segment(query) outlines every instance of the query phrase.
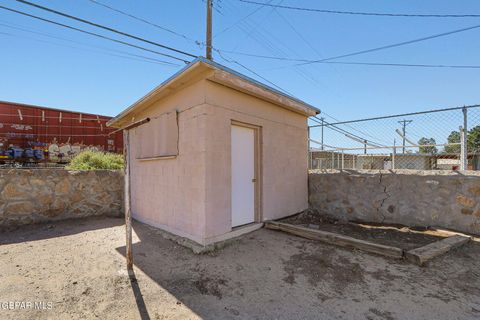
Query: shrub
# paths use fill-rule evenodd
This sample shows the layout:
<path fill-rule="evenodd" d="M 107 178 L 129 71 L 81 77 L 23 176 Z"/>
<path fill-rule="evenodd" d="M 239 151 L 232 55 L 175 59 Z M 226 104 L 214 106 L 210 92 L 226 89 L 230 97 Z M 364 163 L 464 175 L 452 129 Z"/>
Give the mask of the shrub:
<path fill-rule="evenodd" d="M 66 168 L 68 170 L 114 170 L 123 169 L 124 165 L 124 161 L 123 156 L 119 154 L 103 152 L 93 151 L 83 151 L 74 157 Z"/>

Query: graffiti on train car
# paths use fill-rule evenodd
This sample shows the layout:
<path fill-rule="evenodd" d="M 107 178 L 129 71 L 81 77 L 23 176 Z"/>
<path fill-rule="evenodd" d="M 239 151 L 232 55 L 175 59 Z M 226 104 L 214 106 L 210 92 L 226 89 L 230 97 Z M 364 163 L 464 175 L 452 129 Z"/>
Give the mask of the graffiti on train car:
<path fill-rule="evenodd" d="M 118 153 L 123 153 L 123 133 L 113 128 L 108 128 L 107 123 L 112 117 L 45 107 L 5 101 L 0 101 L 0 166 L 34 166 L 42 164 L 54 166 L 66 164 L 77 154 L 85 150 L 94 150 Z"/>
<path fill-rule="evenodd" d="M 46 143 L 37 141 L 29 141 L 28 146 L 23 148 L 13 144 L 9 144 L 9 139 L 0 137 L 0 166 L 27 166 L 29 167 L 41 164 L 55 164 L 62 165 L 66 164 L 74 157 L 83 151 L 89 150 L 94 151 L 106 151 L 102 145 L 86 145 L 82 143 L 60 143 L 54 138 L 50 143 Z M 113 139 L 110 145 L 113 145 Z"/>

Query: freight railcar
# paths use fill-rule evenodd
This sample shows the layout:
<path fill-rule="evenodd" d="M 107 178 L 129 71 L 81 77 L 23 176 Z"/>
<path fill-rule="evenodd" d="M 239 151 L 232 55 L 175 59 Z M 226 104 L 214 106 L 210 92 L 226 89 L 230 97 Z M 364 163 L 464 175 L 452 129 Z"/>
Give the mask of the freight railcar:
<path fill-rule="evenodd" d="M 7 166 L 36 166 L 40 164 L 49 165 L 62 165 L 68 163 L 73 156 L 84 150 L 94 150 L 118 153 L 123 153 L 123 141 L 122 132 L 114 132 L 115 129 L 106 127 L 106 123 L 111 117 L 99 115 L 44 107 L 11 102 L 0 101 L 0 165 Z"/>

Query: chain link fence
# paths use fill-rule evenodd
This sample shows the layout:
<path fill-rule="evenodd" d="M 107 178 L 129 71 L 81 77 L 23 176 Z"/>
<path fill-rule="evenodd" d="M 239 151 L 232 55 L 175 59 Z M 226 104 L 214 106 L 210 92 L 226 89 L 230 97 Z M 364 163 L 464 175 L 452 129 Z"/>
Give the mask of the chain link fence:
<path fill-rule="evenodd" d="M 398 169 L 427 170 L 480 170 L 480 105 L 469 106 L 379 117 L 349 121 L 335 122 L 328 122 L 321 116 L 310 118 L 309 135 L 309 168 L 314 169 L 375 169 L 379 170 Z"/>

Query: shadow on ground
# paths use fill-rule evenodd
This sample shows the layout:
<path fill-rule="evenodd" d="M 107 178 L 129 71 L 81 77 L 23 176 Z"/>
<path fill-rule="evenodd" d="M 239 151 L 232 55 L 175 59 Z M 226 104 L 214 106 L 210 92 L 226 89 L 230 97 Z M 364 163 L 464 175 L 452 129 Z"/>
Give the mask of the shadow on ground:
<path fill-rule="evenodd" d="M 11 227 L 2 231 L 0 229 L 0 245 L 10 244 L 48 239 L 63 236 L 67 236 L 94 230 L 108 228 L 123 225 L 125 222 L 124 218 L 111 218 L 105 219 L 105 217 L 87 217 L 89 218 L 77 219 L 71 219 L 46 223 Z M 10 236 L 16 231 L 21 231 L 21 235 L 14 237 Z"/>
<path fill-rule="evenodd" d="M 233 242 L 223 249 L 209 254 L 195 255 L 190 250 L 163 238 L 158 230 L 134 221 L 134 230 L 139 241 L 133 245 L 134 263 L 136 267 L 203 319 L 231 318 L 288 319 L 324 318 L 333 319 L 401 319 L 424 318 L 448 319 L 452 317 L 466 319 L 480 317 L 480 244 L 472 243 L 432 262 L 428 267 L 423 268 L 400 261 L 327 245 L 278 232 L 262 229 Z M 118 252 L 125 256 L 125 247 L 119 247 Z"/>
<path fill-rule="evenodd" d="M 122 219 L 102 218 L 89 218 L 28 227 L 0 234 L 0 301 L 52 301 L 55 307 L 51 310 L 0 310 L 0 319 L 200 319 L 444 319 L 480 319 L 480 246 L 478 242 L 471 243 L 434 260 L 426 268 L 357 251 L 344 249 L 270 230 L 261 229 L 232 242 L 221 250 L 209 254 L 195 255 L 188 249 L 162 237 L 161 231 L 134 221 L 134 274 L 127 274 L 125 267 L 125 227 Z"/>

